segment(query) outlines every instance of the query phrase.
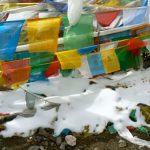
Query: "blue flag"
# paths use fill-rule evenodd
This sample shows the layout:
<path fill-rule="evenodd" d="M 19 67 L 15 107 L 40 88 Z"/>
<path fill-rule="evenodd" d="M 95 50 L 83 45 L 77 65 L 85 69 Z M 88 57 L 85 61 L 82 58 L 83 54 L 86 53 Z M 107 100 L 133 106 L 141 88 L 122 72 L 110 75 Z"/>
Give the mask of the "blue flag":
<path fill-rule="evenodd" d="M 98 47 L 98 45 L 94 45 L 92 46 L 86 47 L 78 49 L 78 53 L 82 55 L 91 53 L 92 52 Z"/>
<path fill-rule="evenodd" d="M 144 6 L 148 6 L 148 0 L 141 0 L 141 5 Z"/>
<path fill-rule="evenodd" d="M 4 22 L 0 22 L 0 60 L 4 60 L 8 61 L 9 60 L 13 60 L 14 58 L 14 54 L 16 50 L 16 48 L 18 44 L 19 39 L 21 30 L 23 25 L 25 21 L 23 20 L 19 21 L 12 21 Z"/>
<path fill-rule="evenodd" d="M 62 13 L 66 13 L 68 9 L 68 5 L 65 3 L 59 2 L 55 2 L 51 0 L 45 0 L 43 1 L 51 5 L 57 10 Z"/>
<path fill-rule="evenodd" d="M 101 58 L 100 54 L 94 54 L 87 56 L 87 58 L 90 70 L 93 76 L 98 75 L 106 73 L 105 72 Z"/>
<path fill-rule="evenodd" d="M 147 10 L 147 7 L 139 7 L 141 8 L 127 9 L 123 10 L 123 22 L 124 26 L 134 25 L 139 24 L 145 23 Z"/>

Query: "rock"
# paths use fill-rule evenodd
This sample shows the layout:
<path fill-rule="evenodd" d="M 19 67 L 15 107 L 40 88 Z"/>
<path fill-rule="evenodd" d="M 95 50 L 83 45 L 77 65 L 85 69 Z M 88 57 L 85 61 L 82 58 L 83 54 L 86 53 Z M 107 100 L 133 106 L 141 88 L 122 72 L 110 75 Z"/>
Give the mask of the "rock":
<path fill-rule="evenodd" d="M 49 141 L 44 141 L 40 144 L 46 148 L 48 148 L 49 143 L 47 142 Z"/>
<path fill-rule="evenodd" d="M 119 140 L 119 147 L 122 148 L 126 147 L 127 145 L 126 141 L 122 140 Z"/>
<path fill-rule="evenodd" d="M 0 141 L 0 149 L 3 148 L 1 147 L 3 142 L 1 138 Z"/>
<path fill-rule="evenodd" d="M 47 129 L 39 128 L 37 132 L 38 135 L 43 136 L 46 138 L 47 138 L 47 140 L 55 142 L 55 138 L 51 135 L 53 134 L 49 134 L 48 131 L 45 130 Z"/>
<path fill-rule="evenodd" d="M 62 138 L 61 137 L 57 137 L 56 139 L 56 143 L 57 145 L 61 145 L 62 141 Z"/>
<path fill-rule="evenodd" d="M 61 150 L 65 150 L 66 143 L 64 141 L 62 144 L 61 142 L 60 148 Z"/>
<path fill-rule="evenodd" d="M 41 136 L 37 135 L 39 136 L 34 137 L 34 141 L 38 143 L 42 143 L 40 142 L 44 141 L 44 137 L 42 136 Z"/>
<path fill-rule="evenodd" d="M 75 146 L 76 144 L 76 137 L 75 137 L 71 135 L 67 135 L 65 138 L 66 143 L 70 146 Z"/>
<path fill-rule="evenodd" d="M 8 148 L 6 147 L 4 147 L 0 150 L 8 150 Z"/>
<path fill-rule="evenodd" d="M 44 147 L 42 146 L 31 146 L 31 148 L 30 146 L 28 150 L 44 150 Z"/>
<path fill-rule="evenodd" d="M 46 129 L 40 128 L 38 130 L 38 134 L 41 135 L 47 136 L 48 133 L 44 130 Z"/>
<path fill-rule="evenodd" d="M 85 147 L 83 146 L 79 146 L 79 149 L 83 149 Z"/>
<path fill-rule="evenodd" d="M 54 143 L 52 142 L 49 144 L 52 146 L 54 146 Z"/>
<path fill-rule="evenodd" d="M 33 144 L 33 137 L 29 137 L 26 142 L 28 143 L 26 144 Z"/>
<path fill-rule="evenodd" d="M 98 147 L 96 147 L 92 150 L 98 150 Z"/>

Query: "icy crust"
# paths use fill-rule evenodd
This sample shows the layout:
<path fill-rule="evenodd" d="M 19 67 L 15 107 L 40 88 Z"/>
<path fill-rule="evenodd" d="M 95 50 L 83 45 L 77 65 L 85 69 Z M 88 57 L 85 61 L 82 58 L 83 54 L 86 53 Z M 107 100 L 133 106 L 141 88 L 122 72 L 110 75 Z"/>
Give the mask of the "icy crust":
<path fill-rule="evenodd" d="M 132 136 L 132 135 L 127 128 L 127 126 L 139 127 L 143 125 L 146 126 L 150 126 L 144 122 L 144 118 L 141 114 L 139 108 L 137 104 L 141 103 L 143 104 L 150 105 L 150 99 L 149 101 L 150 93 L 150 75 L 150 69 L 143 71 L 133 71 L 128 73 L 124 73 L 111 76 L 107 76 L 113 80 L 106 78 L 100 78 L 93 80 L 98 84 L 91 84 L 89 79 L 81 78 L 80 79 L 72 78 L 54 77 L 49 79 L 49 82 L 40 82 L 30 83 L 23 86 L 23 88 L 31 92 L 45 95 L 48 97 L 47 101 L 55 101 L 60 104 L 59 110 L 53 109 L 45 111 L 41 109 L 46 103 L 40 99 L 36 101 L 36 106 L 37 111 L 34 117 L 26 118 L 19 116 L 15 119 L 5 124 L 7 129 L 0 134 L 6 137 L 12 136 L 15 134 L 23 136 L 27 136 L 32 133 L 33 130 L 39 127 L 48 127 L 53 128 L 55 132 L 55 136 L 58 136 L 64 128 L 68 128 L 73 131 L 78 133 L 82 132 L 85 126 L 89 126 L 89 133 L 100 133 L 104 131 L 108 122 L 114 123 L 115 128 L 118 132 L 119 135 L 126 139 L 135 144 L 141 145 L 145 145 L 150 147 L 150 142 L 142 140 Z M 6 92 L 0 92 L 0 108 L 1 112 L 6 113 L 15 113 L 23 111 L 26 107 L 25 102 L 25 95 L 24 90 L 20 89 L 16 91 Z M 115 86 L 119 84 L 122 85 L 127 85 L 129 88 L 118 88 L 114 91 L 108 88 L 105 88 L 105 85 L 111 85 Z M 132 109 L 136 109 L 137 122 L 134 122 L 129 119 L 129 115 Z"/>

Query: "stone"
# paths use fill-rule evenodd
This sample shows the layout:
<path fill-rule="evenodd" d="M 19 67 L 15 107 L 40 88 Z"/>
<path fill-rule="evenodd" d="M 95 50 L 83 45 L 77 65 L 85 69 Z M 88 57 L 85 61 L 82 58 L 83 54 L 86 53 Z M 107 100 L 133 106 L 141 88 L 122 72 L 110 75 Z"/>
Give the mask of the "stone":
<path fill-rule="evenodd" d="M 46 129 L 40 128 L 38 130 L 38 134 L 40 135 L 44 135 L 45 137 L 48 133 L 44 130 Z"/>
<path fill-rule="evenodd" d="M 52 146 L 54 146 L 54 143 L 52 142 L 49 144 Z"/>
<path fill-rule="evenodd" d="M 76 144 L 76 137 L 75 137 L 71 135 L 67 135 L 65 138 L 66 143 L 70 146 L 75 146 Z"/>
<path fill-rule="evenodd" d="M 8 150 L 8 148 L 6 147 L 4 147 L 0 150 Z"/>
<path fill-rule="evenodd" d="M 36 146 L 32 146 L 27 149 L 29 150 L 44 150 L 44 147 L 42 146 L 38 146 L 34 145 Z"/>
<path fill-rule="evenodd" d="M 126 141 L 122 140 L 119 140 L 119 147 L 122 148 L 126 147 L 127 145 Z"/>
<path fill-rule="evenodd" d="M 62 144 L 61 142 L 60 149 L 61 150 L 65 150 L 66 144 L 64 141 Z"/>
<path fill-rule="evenodd" d="M 0 141 L 0 149 L 3 148 L 1 147 L 3 142 L 1 138 Z"/>
<path fill-rule="evenodd" d="M 57 145 L 61 145 L 62 141 L 62 138 L 61 137 L 57 137 L 56 139 L 56 143 Z"/>
<path fill-rule="evenodd" d="M 46 148 L 47 147 L 48 147 L 49 144 L 48 141 L 44 141 L 40 144 Z"/>
<path fill-rule="evenodd" d="M 92 150 L 98 150 L 98 147 L 96 147 Z"/>

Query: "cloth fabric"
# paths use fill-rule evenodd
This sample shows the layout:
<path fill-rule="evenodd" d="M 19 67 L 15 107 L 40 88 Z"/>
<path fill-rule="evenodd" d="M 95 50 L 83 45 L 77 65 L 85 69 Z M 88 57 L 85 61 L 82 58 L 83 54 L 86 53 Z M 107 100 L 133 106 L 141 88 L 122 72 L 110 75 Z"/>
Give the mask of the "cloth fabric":
<path fill-rule="evenodd" d="M 110 73 L 115 72 L 120 70 L 120 65 L 114 49 L 109 49 L 111 50 L 101 50 L 100 52 L 102 59 L 102 63 L 103 61 L 104 68 L 106 72 L 106 73 Z"/>
<path fill-rule="evenodd" d="M 26 59 L 22 60 L 18 60 L 7 62 L 2 62 L 2 67 L 1 65 L 2 69 L 3 75 L 2 75 L 4 79 L 4 81 L 6 85 L 10 85 L 10 86 L 14 84 L 15 84 L 19 83 L 18 84 L 23 82 L 28 81 L 28 80 L 30 76 L 30 70 L 29 59 Z"/>
<path fill-rule="evenodd" d="M 134 56 L 133 57 L 132 52 L 127 49 L 127 47 L 120 47 L 122 48 L 117 48 L 115 51 L 118 58 L 121 70 L 126 70 L 132 68 L 133 68 L 137 69 L 140 65 L 140 59 L 138 55 Z"/>
<path fill-rule="evenodd" d="M 110 25 L 117 17 L 120 13 L 122 11 L 116 10 L 118 11 L 112 11 L 104 12 L 100 12 L 96 13 L 96 18 L 99 24 L 104 27 L 110 26 Z"/>
<path fill-rule="evenodd" d="M 60 26 L 61 18 L 59 17 L 55 18 L 48 18 L 40 19 L 28 20 L 27 23 L 27 30 L 29 45 L 29 51 L 32 52 L 55 52 L 57 51 L 58 41 L 59 30 Z"/>
<path fill-rule="evenodd" d="M 78 49 L 79 54 L 84 55 L 84 54 L 88 54 L 94 51 L 98 46 L 99 45 L 93 45 L 95 46 L 90 46 Z"/>
<path fill-rule="evenodd" d="M 54 54 L 52 53 L 48 53 L 44 52 L 46 53 L 32 53 L 31 56 L 30 61 L 31 71 L 31 75 L 38 75 L 42 73 L 44 73 L 45 70 L 48 69 L 48 68 L 50 64 L 54 59 Z"/>
<path fill-rule="evenodd" d="M 61 65 L 61 69 L 75 69 L 80 67 L 82 62 L 81 61 L 81 57 L 79 53 L 78 55 L 78 50 L 74 49 L 76 50 L 62 51 L 64 52 L 57 52 L 56 54 Z"/>
<path fill-rule="evenodd" d="M 89 14 L 85 14 L 87 15 L 82 15 L 78 23 L 74 26 L 69 27 L 69 23 L 67 17 L 63 17 L 63 23 L 65 28 L 64 35 L 64 46 L 65 50 L 76 49 L 84 47 L 86 47 L 90 46 L 94 44 L 93 35 L 93 15 Z"/>
<path fill-rule="evenodd" d="M 47 77 L 54 76 L 59 74 L 59 71 L 61 67 L 59 61 L 55 61 L 55 59 L 44 72 L 44 75 L 47 79 Z"/>
<path fill-rule="evenodd" d="M 128 9 L 124 9 L 123 12 L 123 22 L 124 26 L 127 26 L 132 25 L 145 23 L 146 19 L 146 17 L 147 7 L 139 7 L 141 8 Z"/>
<path fill-rule="evenodd" d="M 21 30 L 24 23 L 24 20 L 20 21 L 16 21 L 4 22 L 0 22 L 0 34 L 1 38 L 0 43 L 0 60 L 13 60 L 14 58 L 14 54 L 16 50 L 16 48 L 18 44 L 19 39 Z"/>
<path fill-rule="evenodd" d="M 88 63 L 90 68 L 90 70 L 93 76 L 100 75 L 100 74 L 104 74 L 105 72 L 101 57 L 99 53 L 97 54 L 92 54 L 87 56 Z"/>

